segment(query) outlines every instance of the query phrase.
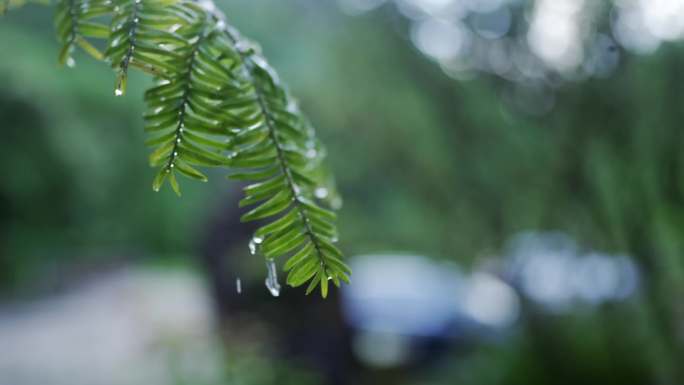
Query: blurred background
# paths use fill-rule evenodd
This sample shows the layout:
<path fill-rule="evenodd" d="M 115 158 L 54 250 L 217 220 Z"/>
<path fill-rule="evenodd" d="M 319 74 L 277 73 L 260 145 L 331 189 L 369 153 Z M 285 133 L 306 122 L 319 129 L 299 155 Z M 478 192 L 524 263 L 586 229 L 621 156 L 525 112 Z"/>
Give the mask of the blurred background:
<path fill-rule="evenodd" d="M 168 190 L 153 194 L 142 128 L 142 93 L 150 80 L 134 77 L 127 98 L 113 97 L 114 73 L 82 54 L 74 69 L 57 69 L 51 7 L 29 5 L 0 19 L 0 164 L 4 166 L 0 184 L 0 385 L 183 385 L 347 385 L 684 384 L 684 43 L 684 0 L 220 0 L 231 22 L 258 42 L 310 116 L 325 144 L 345 203 L 340 213 L 340 243 L 354 270 L 351 284 L 324 301 L 289 287 L 273 298 L 264 286 L 264 259 L 249 254 L 250 226 L 238 223 L 240 189 L 215 170 L 208 185 L 184 181 L 181 200 Z"/>

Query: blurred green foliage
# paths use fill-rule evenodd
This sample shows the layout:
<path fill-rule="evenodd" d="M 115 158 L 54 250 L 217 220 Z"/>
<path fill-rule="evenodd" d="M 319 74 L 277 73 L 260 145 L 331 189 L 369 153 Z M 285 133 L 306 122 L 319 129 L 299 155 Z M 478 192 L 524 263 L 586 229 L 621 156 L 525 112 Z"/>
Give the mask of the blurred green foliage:
<path fill-rule="evenodd" d="M 516 96 L 514 86 L 486 76 L 455 82 L 410 47 L 400 32 L 403 22 L 383 12 L 353 18 L 344 16 L 328 3 L 263 1 L 230 3 L 229 20 L 260 43 L 311 117 L 328 149 L 330 162 L 345 201 L 340 217 L 341 246 L 349 255 L 386 250 L 413 251 L 466 264 L 478 262 L 478 256 L 496 254 L 507 239 L 520 230 L 563 230 L 590 248 L 633 256 L 645 273 L 642 295 L 621 308 L 604 309 L 590 316 L 552 317 L 541 323 L 529 322 L 523 336 L 503 346 L 486 346 L 465 361 L 454 359 L 435 369 L 415 384 L 504 384 L 565 383 L 677 384 L 684 380 L 681 299 L 684 294 L 684 157 L 683 153 L 684 47 L 671 43 L 650 56 L 627 56 L 611 78 L 564 85 L 555 96 L 553 110 L 542 116 L 525 115 L 509 101 Z M 78 73 L 55 69 L 56 44 L 51 39 L 49 11 L 24 8 L 0 23 L 0 50 L 6 59 L 0 62 L 0 119 L 5 140 L 0 141 L 0 159 L 5 168 L 0 184 L 0 286 L 5 290 L 25 287 L 47 270 L 71 261 L 103 260 L 117 253 L 170 255 L 189 254 L 203 218 L 235 187 L 217 177 L 207 186 L 190 185 L 180 201 L 169 192 L 151 193 L 139 117 L 142 111 L 140 81 L 125 100 L 111 96 L 112 74 L 99 64 L 81 57 Z"/>
<path fill-rule="evenodd" d="M 0 155 L 8 171 L 0 186 L 2 240 L 0 248 L 0 285 L 6 289 L 19 288 L 34 280 L 40 281 L 41 274 L 50 275 L 70 261 L 101 263 L 112 257 L 120 258 L 137 250 L 151 250 L 173 256 L 188 251 L 202 218 L 197 215 L 212 194 L 211 187 L 189 186 L 187 199 L 180 200 L 167 193 L 153 194 L 148 186 L 153 174 L 147 167 L 143 133 L 139 128 L 143 105 L 137 98 L 113 98 L 111 73 L 99 63 L 84 57 L 78 62 L 79 72 L 58 69 L 54 57 L 56 46 L 52 40 L 51 9 L 25 7 L 0 24 L 3 51 L 6 58 L 0 65 L 0 112 L 5 138 Z M 139 76 L 134 83 L 139 96 L 146 80 Z"/>

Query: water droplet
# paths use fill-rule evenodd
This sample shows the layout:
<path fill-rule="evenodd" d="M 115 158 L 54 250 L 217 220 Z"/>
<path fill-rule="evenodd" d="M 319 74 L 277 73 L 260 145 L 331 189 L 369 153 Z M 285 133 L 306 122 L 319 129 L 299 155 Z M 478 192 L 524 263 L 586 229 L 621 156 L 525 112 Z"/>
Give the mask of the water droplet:
<path fill-rule="evenodd" d="M 329 194 L 328 189 L 324 187 L 319 187 L 315 189 L 314 194 L 316 198 L 321 199 L 325 199 Z"/>
<path fill-rule="evenodd" d="M 278 297 L 280 293 L 281 287 L 278 281 L 277 272 L 277 268 L 274 260 L 269 258 L 266 262 L 267 270 L 267 277 L 265 281 L 265 284 L 271 295 L 275 297 Z"/>
<path fill-rule="evenodd" d="M 181 142 L 181 138 L 179 138 L 175 141 L 180 144 Z"/>
<path fill-rule="evenodd" d="M 113 39 L 112 40 L 110 44 L 113 47 L 115 47 L 119 45 L 121 41 L 121 37 L 119 36 L 118 36 Z"/>
<path fill-rule="evenodd" d="M 242 53 L 245 54 L 250 54 L 254 51 L 254 47 L 253 46 L 250 42 L 244 40 L 240 40 L 236 42 L 235 47 L 237 51 Z"/>
<path fill-rule="evenodd" d="M 114 92 L 115 96 L 121 96 L 125 93 L 127 82 L 127 73 L 124 71 L 120 71 L 117 77 L 116 85 L 115 90 Z"/>
<path fill-rule="evenodd" d="M 173 157 L 177 157 L 178 156 L 178 152 L 174 152 L 173 155 Z"/>
<path fill-rule="evenodd" d="M 236 278 L 236 290 L 238 294 L 240 294 L 242 293 L 242 289 L 241 280 L 238 276 L 238 278 Z"/>
<path fill-rule="evenodd" d="M 250 254 L 255 255 L 258 247 L 263 241 L 263 238 L 261 237 L 255 236 L 250 240 L 249 245 Z"/>
<path fill-rule="evenodd" d="M 306 153 L 306 156 L 311 159 L 316 157 L 318 153 L 317 150 L 313 149 L 308 149 Z"/>
<path fill-rule="evenodd" d="M 286 107 L 286 110 L 289 112 L 296 113 L 294 114 L 299 113 L 299 109 L 297 104 L 298 103 L 291 99 L 288 103 Z"/>
<path fill-rule="evenodd" d="M 174 168 L 174 164 L 172 164 L 174 163 L 170 164 L 169 168 L 170 166 L 170 168 Z"/>
<path fill-rule="evenodd" d="M 343 202 L 341 198 L 340 197 L 336 197 L 332 199 L 330 203 L 330 207 L 335 210 L 338 210 L 342 208 L 343 204 Z"/>
<path fill-rule="evenodd" d="M 69 68 L 73 68 L 75 65 L 76 64 L 74 59 L 72 57 L 68 57 L 66 63 L 66 64 Z"/>

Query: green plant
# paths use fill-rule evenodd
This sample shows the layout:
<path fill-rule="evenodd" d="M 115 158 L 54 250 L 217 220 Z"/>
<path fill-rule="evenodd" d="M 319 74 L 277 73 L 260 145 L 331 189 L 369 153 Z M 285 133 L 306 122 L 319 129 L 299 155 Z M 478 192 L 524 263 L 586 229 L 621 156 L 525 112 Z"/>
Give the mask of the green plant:
<path fill-rule="evenodd" d="M 288 272 L 287 283 L 295 287 L 308 283 L 307 295 L 318 286 L 323 297 L 327 296 L 330 280 L 337 286 L 349 280 L 350 270 L 342 260 L 342 254 L 334 244 L 337 239 L 335 207 L 337 198 L 332 179 L 322 163 L 326 151 L 317 139 L 313 128 L 259 51 L 258 46 L 243 37 L 227 23 L 224 16 L 211 1 L 169 0 L 57 0 L 55 20 L 57 37 L 62 46 L 59 55 L 59 63 L 72 67 L 75 63 L 73 54 L 76 49 L 81 49 L 96 59 L 106 61 L 116 72 L 115 96 L 125 95 L 129 69 L 136 68 L 156 78 L 156 85 L 145 92 L 146 112 L 144 130 L 150 134 L 146 144 L 151 147 L 150 165 L 158 169 L 152 187 L 156 192 L 168 181 L 172 189 L 180 196 L 177 174 L 201 181 L 208 181 L 201 167 L 223 167 L 232 171 L 231 179 L 248 182 L 240 207 L 253 206 L 241 219 L 245 221 L 261 220 L 265 222 L 255 233 L 250 245 L 252 252 L 259 250 L 271 263 L 275 258 L 288 257 L 284 267 Z M 23 0 L 1 0 L 0 11 L 23 4 Z"/>

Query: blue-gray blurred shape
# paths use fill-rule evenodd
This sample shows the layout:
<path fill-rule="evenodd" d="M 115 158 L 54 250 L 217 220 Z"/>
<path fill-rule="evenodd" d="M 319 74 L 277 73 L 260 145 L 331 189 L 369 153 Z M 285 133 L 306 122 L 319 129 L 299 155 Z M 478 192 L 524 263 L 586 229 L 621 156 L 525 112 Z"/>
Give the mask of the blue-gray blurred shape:
<path fill-rule="evenodd" d="M 518 235 L 509 242 L 507 260 L 507 274 L 524 295 L 532 301 L 553 312 L 561 312 L 570 311 L 579 305 L 595 305 L 627 299 L 634 294 L 638 287 L 639 279 L 639 272 L 635 263 L 628 256 L 612 255 L 591 250 L 587 251 L 580 250 L 575 241 L 565 234 L 558 232 L 526 232 Z"/>
<path fill-rule="evenodd" d="M 350 263 L 354 273 L 352 285 L 345 286 L 341 292 L 343 314 L 347 323 L 354 330 L 353 348 L 357 358 L 369 365 L 381 367 L 397 366 L 407 364 L 417 357 L 426 355 L 425 347 L 443 346 L 471 341 L 503 330 L 513 324 L 518 317 L 519 309 L 518 297 L 512 288 L 496 277 L 487 273 L 478 272 L 468 275 L 453 264 L 434 261 L 426 257 L 405 255 L 369 255 L 351 258 Z"/>

